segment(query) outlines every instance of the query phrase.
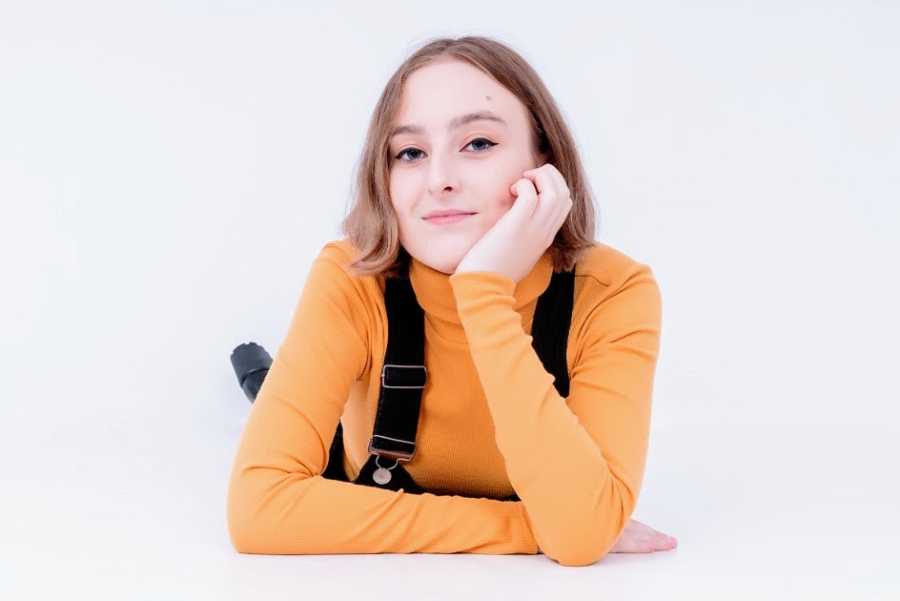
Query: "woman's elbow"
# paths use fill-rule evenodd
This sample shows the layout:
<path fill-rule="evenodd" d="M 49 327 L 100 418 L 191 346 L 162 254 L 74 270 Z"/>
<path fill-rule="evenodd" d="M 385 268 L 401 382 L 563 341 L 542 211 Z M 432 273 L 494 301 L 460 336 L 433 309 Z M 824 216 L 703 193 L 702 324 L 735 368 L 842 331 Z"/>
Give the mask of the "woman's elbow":
<path fill-rule="evenodd" d="M 278 470 L 256 470 L 249 474 L 234 477 L 229 486 L 227 497 L 226 517 L 229 539 L 234 549 L 239 553 L 256 554 L 298 554 L 314 552 L 314 546 L 310 546 L 311 541 L 293 534 L 304 531 L 315 522 L 296 507 L 297 501 L 303 496 L 305 487 L 311 484 L 308 479 L 289 477 L 289 483 Z"/>
<path fill-rule="evenodd" d="M 228 487 L 226 502 L 226 518 L 228 535 L 233 548 L 239 553 L 267 553 L 265 542 L 262 535 L 265 529 L 261 527 L 259 520 L 262 504 L 254 482 L 237 474 L 233 474 Z"/>
<path fill-rule="evenodd" d="M 259 541 L 254 535 L 255 530 L 251 519 L 253 512 L 247 510 L 246 503 L 240 502 L 233 494 L 229 494 L 226 513 L 227 531 L 232 547 L 239 553 L 259 553 Z"/>
<path fill-rule="evenodd" d="M 576 544 L 570 545 L 563 550 L 558 552 L 549 552 L 545 551 L 543 553 L 562 566 L 571 567 L 579 567 L 588 566 L 598 562 L 606 555 L 613 546 L 615 541 L 608 541 L 604 539 L 600 539 L 602 542 L 598 545 L 596 540 L 592 541 L 586 539 Z"/>
<path fill-rule="evenodd" d="M 607 503 L 593 509 L 590 516 L 578 523 L 577 527 L 571 529 L 555 544 L 548 545 L 548 549 L 542 552 L 563 566 L 588 566 L 600 561 L 615 545 L 630 518 L 634 506 L 633 497 L 626 495 L 616 495 Z"/>

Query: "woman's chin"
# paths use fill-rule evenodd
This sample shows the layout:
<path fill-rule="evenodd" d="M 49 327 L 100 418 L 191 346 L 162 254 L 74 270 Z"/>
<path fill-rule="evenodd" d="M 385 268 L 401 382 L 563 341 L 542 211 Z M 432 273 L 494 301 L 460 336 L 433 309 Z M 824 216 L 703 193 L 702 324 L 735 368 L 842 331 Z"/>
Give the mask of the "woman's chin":
<path fill-rule="evenodd" d="M 439 244 L 437 240 L 429 240 L 419 251 L 410 253 L 417 260 L 435 270 L 451 276 L 455 271 L 457 267 L 474 243 L 454 244 L 443 245 Z"/>
<path fill-rule="evenodd" d="M 418 260 L 433 269 L 447 275 L 452 275 L 455 271 L 461 260 L 461 257 L 453 260 L 449 260 L 445 257 L 439 257 L 429 256 L 427 257 L 417 257 Z"/>

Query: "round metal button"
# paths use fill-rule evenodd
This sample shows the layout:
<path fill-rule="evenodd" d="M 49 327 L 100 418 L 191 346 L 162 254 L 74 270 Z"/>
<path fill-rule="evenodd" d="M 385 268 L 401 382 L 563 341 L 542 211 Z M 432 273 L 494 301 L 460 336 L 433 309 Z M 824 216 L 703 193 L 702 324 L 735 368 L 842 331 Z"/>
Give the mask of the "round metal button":
<path fill-rule="evenodd" d="M 387 469 L 380 467 L 373 473 L 373 479 L 377 484 L 382 485 L 386 484 L 390 481 L 392 477 L 391 472 Z"/>

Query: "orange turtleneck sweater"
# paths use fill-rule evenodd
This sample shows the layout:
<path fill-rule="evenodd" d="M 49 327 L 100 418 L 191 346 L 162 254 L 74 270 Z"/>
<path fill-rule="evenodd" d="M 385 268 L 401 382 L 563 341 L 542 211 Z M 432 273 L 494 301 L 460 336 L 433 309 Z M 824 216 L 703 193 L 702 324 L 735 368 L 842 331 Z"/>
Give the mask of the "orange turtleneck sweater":
<path fill-rule="evenodd" d="M 427 384 L 423 390 L 416 456 L 403 466 L 428 493 L 418 495 L 322 478 L 338 419 L 343 419 L 346 472 L 352 481 L 365 462 L 376 410 L 387 332 L 383 277 L 353 277 L 346 267 L 355 254 L 349 240 L 327 242 L 313 262 L 286 334 L 249 414 L 235 456 L 227 494 L 227 520 L 230 539 L 237 552 L 272 554 L 394 553 L 443 553 L 544 554 L 563 565 L 588 565 L 602 558 L 617 541 L 635 507 L 643 481 L 661 325 L 661 294 L 650 267 L 601 242 L 590 248 L 576 265 L 573 312 L 567 350 L 570 394 L 561 398 L 531 344 L 531 325 L 538 297 L 548 286 L 553 270 L 549 249 L 519 283 L 493 271 L 444 274 L 412 258 L 409 278 L 425 316 Z M 515 492 L 521 501 L 499 501 Z"/>

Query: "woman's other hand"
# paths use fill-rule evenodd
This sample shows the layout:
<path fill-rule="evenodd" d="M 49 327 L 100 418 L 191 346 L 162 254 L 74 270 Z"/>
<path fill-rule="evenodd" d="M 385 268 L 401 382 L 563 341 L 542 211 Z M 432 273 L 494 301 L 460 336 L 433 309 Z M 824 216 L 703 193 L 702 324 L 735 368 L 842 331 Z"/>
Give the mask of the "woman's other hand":
<path fill-rule="evenodd" d="M 677 546 L 677 539 L 654 529 L 636 520 L 631 519 L 610 551 L 610 553 L 647 553 L 658 551 L 671 550 Z"/>

